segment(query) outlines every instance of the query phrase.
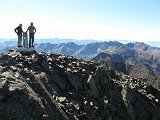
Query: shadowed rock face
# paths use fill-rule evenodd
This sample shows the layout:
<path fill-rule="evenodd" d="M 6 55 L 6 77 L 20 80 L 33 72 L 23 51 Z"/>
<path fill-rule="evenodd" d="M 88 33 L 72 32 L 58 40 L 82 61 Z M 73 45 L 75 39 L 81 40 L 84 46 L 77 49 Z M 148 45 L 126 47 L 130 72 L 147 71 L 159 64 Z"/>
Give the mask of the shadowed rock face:
<path fill-rule="evenodd" d="M 14 51 L 5 54 L 1 53 L 0 58 L 0 119 L 3 120 L 9 119 L 10 120 L 14 119 L 17 120 L 52 120 L 130 120 L 160 120 L 160 92 L 139 79 L 132 78 L 124 74 L 113 71 L 106 68 L 101 67 L 96 63 L 88 61 L 81 61 L 71 56 L 60 55 L 56 54 L 48 53 L 35 53 L 32 55 L 23 55 Z"/>

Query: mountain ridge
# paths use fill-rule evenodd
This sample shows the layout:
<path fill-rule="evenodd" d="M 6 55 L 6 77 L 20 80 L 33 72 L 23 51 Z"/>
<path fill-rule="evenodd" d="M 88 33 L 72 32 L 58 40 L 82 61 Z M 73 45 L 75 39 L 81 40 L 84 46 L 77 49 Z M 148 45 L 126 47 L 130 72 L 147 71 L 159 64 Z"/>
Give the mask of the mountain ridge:
<path fill-rule="evenodd" d="M 11 51 L 6 54 L 1 52 L 0 56 L 0 103 L 0 110 L 1 108 L 0 117 L 2 120 L 9 119 L 14 119 L 19 120 L 24 119 L 47 120 L 83 120 L 81 119 L 90 120 L 100 120 L 104 119 L 113 120 L 119 119 L 120 120 L 129 120 L 127 119 L 136 120 L 160 120 L 160 92 L 156 89 L 142 81 L 140 79 L 132 78 L 129 76 L 119 72 L 104 67 L 97 63 L 90 61 L 85 61 L 77 59 L 71 56 L 51 53 L 36 53 L 36 52 L 31 55 L 24 55 L 15 51 Z"/>

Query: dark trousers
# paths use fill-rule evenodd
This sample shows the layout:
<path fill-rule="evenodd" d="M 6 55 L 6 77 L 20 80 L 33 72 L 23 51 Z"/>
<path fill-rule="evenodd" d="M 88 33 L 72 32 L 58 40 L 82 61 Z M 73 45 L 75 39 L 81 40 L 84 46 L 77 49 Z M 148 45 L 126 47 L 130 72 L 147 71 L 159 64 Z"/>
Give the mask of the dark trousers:
<path fill-rule="evenodd" d="M 33 47 L 34 39 L 34 33 L 30 33 L 29 36 L 29 47 Z"/>
<path fill-rule="evenodd" d="M 22 34 L 18 35 L 18 47 L 22 47 L 22 35 L 20 35 Z"/>

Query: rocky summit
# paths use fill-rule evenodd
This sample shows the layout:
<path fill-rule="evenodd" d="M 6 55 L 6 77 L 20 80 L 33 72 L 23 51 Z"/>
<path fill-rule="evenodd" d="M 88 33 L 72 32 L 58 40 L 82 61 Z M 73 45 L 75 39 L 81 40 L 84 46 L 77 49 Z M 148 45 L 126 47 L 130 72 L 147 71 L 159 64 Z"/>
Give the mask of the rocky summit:
<path fill-rule="evenodd" d="M 133 78 L 122 73 L 114 71 L 108 68 L 104 68 L 97 63 L 92 62 L 88 61 L 79 60 L 71 56 L 55 54 L 51 53 L 34 53 L 30 55 L 24 55 L 20 53 L 13 50 L 7 53 L 1 53 L 0 56 L 0 120 L 160 120 L 160 91 L 147 84 L 139 79 Z"/>

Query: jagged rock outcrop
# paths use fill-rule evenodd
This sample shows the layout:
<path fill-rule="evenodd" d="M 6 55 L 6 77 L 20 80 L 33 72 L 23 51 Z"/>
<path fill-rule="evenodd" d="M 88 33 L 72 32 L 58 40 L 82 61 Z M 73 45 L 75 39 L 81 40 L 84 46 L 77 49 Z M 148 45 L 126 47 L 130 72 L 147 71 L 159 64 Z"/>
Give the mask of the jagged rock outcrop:
<path fill-rule="evenodd" d="M 75 58 L 71 56 L 55 54 L 51 53 L 35 53 L 31 55 L 23 55 L 17 52 L 13 51 L 7 54 L 1 53 L 0 58 L 0 120 L 14 120 L 12 119 L 20 120 L 130 120 L 160 120 L 160 92 L 144 82 L 138 79 L 132 78 L 126 75 L 100 66 L 96 63 L 89 61 L 82 61 Z"/>

